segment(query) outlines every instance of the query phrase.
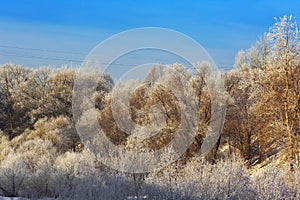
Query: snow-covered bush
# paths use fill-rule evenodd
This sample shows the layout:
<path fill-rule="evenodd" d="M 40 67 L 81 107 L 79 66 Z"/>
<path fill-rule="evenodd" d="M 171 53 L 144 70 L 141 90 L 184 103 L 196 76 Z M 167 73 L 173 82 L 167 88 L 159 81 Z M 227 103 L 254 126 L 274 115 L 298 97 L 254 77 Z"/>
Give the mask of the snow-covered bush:
<path fill-rule="evenodd" d="M 6 159 L 2 161 L 0 168 L 0 191 L 2 195 L 12 197 L 17 196 L 21 196 L 25 194 L 27 182 L 28 182 L 28 178 L 30 174 L 30 170 L 28 166 L 20 154 L 14 154 L 12 153 L 8 155 Z"/>
<path fill-rule="evenodd" d="M 252 181 L 252 185 L 254 189 L 258 194 L 257 198 L 262 199 L 300 199 L 300 176 L 299 171 L 291 172 L 282 168 L 278 168 L 274 166 L 270 166 L 269 168 L 262 170 L 258 170 L 253 174 Z"/>
<path fill-rule="evenodd" d="M 242 161 L 235 159 L 217 162 L 217 164 L 211 164 L 199 158 L 194 158 L 185 166 L 178 166 L 174 164 L 169 166 L 164 170 L 154 174 L 152 174 L 147 178 L 146 182 L 153 185 L 158 185 L 166 190 L 162 192 L 168 192 L 168 198 L 205 199 L 242 199 L 252 197 L 254 198 L 255 193 L 251 188 L 251 182 L 249 173 Z M 161 195 L 167 195 L 165 193 Z"/>
<path fill-rule="evenodd" d="M 36 198 L 39 197 L 39 198 L 44 197 L 52 197 L 56 196 L 55 190 L 56 186 L 56 172 L 53 167 L 53 163 L 48 157 L 44 156 L 41 156 L 36 164 L 36 170 L 31 176 L 28 182 L 28 196 Z"/>

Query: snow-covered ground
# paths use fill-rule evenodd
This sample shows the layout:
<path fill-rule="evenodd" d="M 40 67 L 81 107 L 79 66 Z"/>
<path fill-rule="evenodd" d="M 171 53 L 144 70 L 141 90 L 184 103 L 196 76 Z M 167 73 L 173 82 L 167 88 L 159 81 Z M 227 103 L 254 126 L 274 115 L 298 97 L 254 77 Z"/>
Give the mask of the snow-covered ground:
<path fill-rule="evenodd" d="M 17 197 L 1 197 L 0 195 L 0 200 L 31 200 L 27 198 Z M 40 200 L 54 200 L 51 198 L 43 198 L 41 199 L 37 199 Z"/>
<path fill-rule="evenodd" d="M 0 195 L 0 200 L 31 200 L 27 198 L 15 197 L 1 197 Z M 131 196 L 126 199 L 131 200 L 136 200 L 143 199 L 147 199 L 147 196 L 143 196 L 139 198 L 135 196 Z M 41 199 L 37 199 L 40 200 L 55 200 L 52 198 L 43 198 Z"/>

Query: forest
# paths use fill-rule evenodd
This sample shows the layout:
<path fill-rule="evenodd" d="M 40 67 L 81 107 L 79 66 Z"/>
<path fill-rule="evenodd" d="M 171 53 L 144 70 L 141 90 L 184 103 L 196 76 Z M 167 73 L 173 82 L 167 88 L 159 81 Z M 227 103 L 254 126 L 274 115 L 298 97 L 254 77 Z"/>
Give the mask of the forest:
<path fill-rule="evenodd" d="M 181 122 L 181 107 L 172 91 L 155 83 L 157 79 L 167 84 L 176 85 L 178 77 L 184 77 L 190 86 L 190 90 L 195 93 L 200 106 L 198 111 L 200 115 L 194 141 L 179 159 L 160 169 L 143 173 L 128 173 L 113 169 L 100 162 L 99 158 L 82 142 L 76 130 L 72 107 L 74 84 L 77 68 L 62 67 L 58 69 L 49 67 L 29 68 L 18 64 L 8 63 L 1 65 L 0 70 L 0 196 L 10 197 L 68 199 L 287 199 L 300 199 L 300 43 L 298 23 L 294 17 L 285 16 L 276 20 L 275 24 L 254 44 L 247 50 L 237 52 L 234 69 L 221 73 L 226 93 L 222 95 L 226 101 L 226 114 L 223 129 L 218 142 L 209 153 L 201 157 L 201 147 L 206 135 L 212 115 L 212 103 L 209 85 L 212 66 L 207 61 L 195 64 L 196 73 L 192 73 L 182 65 L 177 63 L 167 66 L 153 66 L 145 80 L 127 81 L 120 85 L 115 84 L 109 73 L 89 73 L 84 77 L 97 85 L 91 98 L 96 112 L 85 112 L 81 121 L 85 127 L 92 126 L 89 115 L 95 115 L 99 125 L 111 142 L 130 151 L 147 152 L 163 148 L 175 137 Z M 127 95 L 134 86 L 143 83 L 130 97 L 130 116 L 134 122 L 142 126 L 150 124 L 153 117 L 162 117 L 154 113 L 150 117 L 151 105 L 158 104 L 163 106 L 165 123 L 159 133 L 140 142 L 134 137 L 129 136 L 116 123 L 112 107 L 113 95 Z M 129 126 L 124 128 L 133 131 Z"/>

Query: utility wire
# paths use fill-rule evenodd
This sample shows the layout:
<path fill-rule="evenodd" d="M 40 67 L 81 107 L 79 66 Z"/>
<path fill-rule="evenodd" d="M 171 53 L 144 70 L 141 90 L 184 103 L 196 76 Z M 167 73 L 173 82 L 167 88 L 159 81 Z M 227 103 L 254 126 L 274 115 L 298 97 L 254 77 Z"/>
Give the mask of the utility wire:
<path fill-rule="evenodd" d="M 70 62 L 76 62 L 80 63 L 84 61 L 85 60 L 73 59 L 66 58 L 50 57 L 41 56 L 29 55 L 21 54 L 11 53 L 3 52 L 1 53 L 0 54 L 0 55 L 7 56 L 18 57 L 27 58 L 31 58 L 47 60 L 65 61 Z"/>
<path fill-rule="evenodd" d="M 50 60 L 61 61 L 69 62 L 82 63 L 86 61 L 82 59 L 69 58 L 55 57 L 31 55 L 19 53 L 10 53 L 6 51 L 4 51 L 0 49 L 0 55 L 6 56 L 17 57 L 32 59 Z M 6 48 L 23 50 L 27 50 L 44 52 L 59 53 L 68 54 L 87 55 L 82 53 L 77 52 L 73 52 L 57 50 L 51 50 L 36 48 L 32 48 L 17 46 L 4 45 L 0 45 L 0 48 Z M 101 64 L 108 65 L 108 64 L 116 66 L 128 66 L 128 67 L 132 66 L 136 66 L 138 64 L 119 63 L 99 62 Z"/>
<path fill-rule="evenodd" d="M 13 49 L 28 50 L 35 51 L 50 52 L 57 53 L 72 54 L 85 55 L 84 53 L 76 52 L 63 51 L 59 50 L 52 50 L 44 49 L 36 48 L 32 48 L 17 46 L 4 45 L 0 45 L 0 48 L 8 48 Z"/>
<path fill-rule="evenodd" d="M 2 51 L 1 53 L 0 51 L 0 55 L 5 56 L 18 57 L 32 59 L 50 60 L 62 61 L 69 62 L 81 63 L 85 62 L 85 60 L 69 58 L 50 57 L 42 56 L 29 55 L 17 53 L 10 53 Z M 107 65 L 120 66 L 125 66 L 129 67 L 132 66 L 136 66 L 136 64 L 118 63 L 98 62 L 101 64 Z"/>

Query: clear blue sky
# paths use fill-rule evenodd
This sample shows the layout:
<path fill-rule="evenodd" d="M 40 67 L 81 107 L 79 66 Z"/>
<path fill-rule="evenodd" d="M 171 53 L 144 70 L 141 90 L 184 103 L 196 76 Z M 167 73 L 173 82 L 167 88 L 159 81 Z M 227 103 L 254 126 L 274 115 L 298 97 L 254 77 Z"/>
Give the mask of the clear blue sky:
<path fill-rule="evenodd" d="M 274 17 L 292 14 L 300 19 L 300 0 L 222 0 L 192 1 L 188 0 L 176 1 L 158 1 L 126 0 L 122 1 L 112 0 L 85 1 L 81 0 L 7 0 L 0 3 L 0 63 L 8 62 L 21 63 L 31 67 L 50 64 L 57 65 L 64 63 L 71 63 L 78 64 L 76 60 L 82 60 L 88 52 L 100 42 L 113 34 L 129 29 L 141 27 L 162 27 L 177 30 L 193 38 L 207 49 L 220 68 L 230 68 L 234 62 L 234 57 L 238 50 L 250 47 L 274 22 Z"/>

